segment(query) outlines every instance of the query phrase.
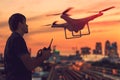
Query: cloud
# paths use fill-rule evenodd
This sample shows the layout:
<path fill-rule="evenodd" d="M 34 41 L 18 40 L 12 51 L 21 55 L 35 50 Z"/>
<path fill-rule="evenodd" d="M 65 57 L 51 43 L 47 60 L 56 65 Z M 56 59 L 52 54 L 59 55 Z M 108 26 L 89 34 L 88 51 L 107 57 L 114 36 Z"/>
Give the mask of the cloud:
<path fill-rule="evenodd" d="M 46 45 L 49 45 L 45 42 L 34 42 L 36 43 L 32 43 L 32 45 L 37 46 L 41 47 L 40 46 L 42 47 Z"/>
<path fill-rule="evenodd" d="M 102 1 L 96 4 L 95 5 L 94 7 L 98 8 L 98 6 L 101 7 L 105 8 L 106 6 L 109 7 L 113 6 L 118 7 L 120 3 L 120 1 L 115 0 L 117 1 L 113 0 L 105 0 L 107 1 Z M 93 4 L 92 3 L 92 5 L 93 5 Z"/>
<path fill-rule="evenodd" d="M 48 12 L 40 15 L 36 15 L 32 17 L 27 18 L 28 21 L 41 21 L 41 23 L 39 24 L 43 25 L 48 24 L 46 23 L 51 24 L 54 20 L 55 22 L 56 18 L 60 19 L 59 18 L 58 16 L 47 16 L 50 15 L 53 13 L 54 14 L 55 13 L 59 13 L 55 11 L 51 12 L 51 11 Z M 59 14 L 59 16 L 60 16 L 60 15 Z"/>
<path fill-rule="evenodd" d="M 34 16 L 27 19 L 28 21 L 32 21 L 40 19 L 38 20 L 44 20 L 42 19 L 46 16 L 44 15 L 36 15 L 38 16 Z"/>
<path fill-rule="evenodd" d="M 102 29 L 100 30 L 91 30 L 91 33 L 97 33 L 104 32 L 108 32 L 112 30 L 105 29 L 107 30 L 103 29 L 105 30 Z"/>
<path fill-rule="evenodd" d="M 0 32 L 0 36 L 1 40 L 7 39 L 5 38 L 9 36 L 8 35 L 3 33 L 1 34 Z"/>
<path fill-rule="evenodd" d="M 30 38 L 31 35 L 40 34 L 49 33 L 47 34 L 54 32 L 56 32 L 63 31 L 64 34 L 64 31 L 62 27 L 62 29 L 60 28 L 51 28 L 50 26 L 46 27 L 48 26 L 42 26 L 42 29 L 41 27 L 38 29 L 30 32 L 28 33 L 30 34 L 25 37 L 29 40 L 31 37 Z M 93 25 L 97 25 L 101 26 L 99 25 L 103 26 L 107 25 L 107 26 L 112 25 L 116 24 L 115 25 L 120 23 L 120 20 L 109 21 L 108 19 L 108 21 L 104 21 L 94 22 L 90 22 L 91 27 Z M 94 30 L 92 31 L 91 29 L 91 32 L 101 32 L 110 31 L 108 30 Z M 2 27 L 3 26 L 7 25 L 6 21 L 5 23 L 4 21 L 3 23 Z M 31 19 L 31 20 L 35 20 L 38 18 L 36 17 L 32 18 Z M 0 34 L 0 38 L 1 37 L 5 37 L 5 35 L 3 36 Z M 1 24 L 0 23 L 0 25 L 1 25 Z"/>
<path fill-rule="evenodd" d="M 8 25 L 7 21 L 2 21 L 4 22 L 0 22 L 0 28 L 4 27 Z"/>
<path fill-rule="evenodd" d="M 64 29 L 55 29 L 57 28 L 54 29 L 50 27 L 45 27 L 47 28 L 42 28 L 38 30 L 33 31 L 29 33 L 30 35 L 42 33 L 48 33 L 55 32 L 63 30 Z"/>
<path fill-rule="evenodd" d="M 0 39 L 2 37 L 1 33 L 0 35 Z"/>
<path fill-rule="evenodd" d="M 43 19 L 47 17 L 46 14 L 44 15 L 39 15 L 31 17 L 26 20 L 30 21 L 39 20 L 45 20 Z M 0 23 L 0 27 L 4 27 L 8 25 L 8 22 L 7 21 L 3 21 L 1 22 Z"/>
<path fill-rule="evenodd" d="M 120 12 L 117 12 L 109 15 L 115 16 L 113 15 L 117 16 L 115 15 L 120 15 Z"/>
<path fill-rule="evenodd" d="M 47 13 L 45 13 L 47 14 L 38 15 L 31 17 L 27 18 L 28 22 L 29 21 L 41 20 L 45 20 L 44 19 L 49 17 L 45 15 L 49 14 Z M 0 23 L 0 28 L 3 27 L 8 26 L 8 22 L 7 21 L 3 21 L 1 22 Z"/>
<path fill-rule="evenodd" d="M 112 25 L 120 24 L 120 20 L 106 20 L 108 21 L 104 21 L 92 22 L 90 24 L 103 25 L 104 26 L 105 25 L 109 25 L 107 26 Z"/>
<path fill-rule="evenodd" d="M 62 31 L 63 30 L 64 33 L 64 31 L 63 28 L 51 28 L 50 26 L 49 27 L 43 27 L 36 30 L 35 31 L 32 31 L 29 33 L 30 35 L 39 34 L 39 33 L 51 33 L 51 32 L 58 32 L 58 31 Z M 109 25 L 114 25 L 115 24 L 116 25 L 116 24 L 120 24 L 120 20 L 113 20 L 113 21 L 109 21 L 109 20 L 107 21 L 90 22 L 91 27 L 92 25 L 99 25 L 100 26 L 101 25 L 101 26 L 106 26 L 106 25 L 109 26 Z M 97 31 L 97 32 L 101 32 L 101 31 Z M 96 31 L 95 32 L 96 32 Z"/>

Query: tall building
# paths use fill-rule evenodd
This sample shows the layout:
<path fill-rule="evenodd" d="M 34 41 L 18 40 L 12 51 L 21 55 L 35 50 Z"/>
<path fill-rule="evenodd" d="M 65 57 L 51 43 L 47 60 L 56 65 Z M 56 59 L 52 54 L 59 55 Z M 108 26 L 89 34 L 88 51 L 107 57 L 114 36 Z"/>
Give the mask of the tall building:
<path fill-rule="evenodd" d="M 118 56 L 118 51 L 117 42 L 115 42 L 111 43 L 107 40 L 105 44 L 105 55 L 109 56 L 110 57 Z"/>
<path fill-rule="evenodd" d="M 93 49 L 93 54 L 102 54 L 102 43 L 101 42 L 97 42 L 94 50 Z"/>
<path fill-rule="evenodd" d="M 111 43 L 113 44 L 111 45 L 116 55 L 117 53 L 118 55 L 118 51 L 117 42 L 113 42 L 115 43 Z"/>
<path fill-rule="evenodd" d="M 105 53 L 104 51 L 105 55 L 108 55 L 110 50 L 111 45 L 109 40 L 108 39 L 105 43 Z"/>
<path fill-rule="evenodd" d="M 119 56 L 118 53 L 117 49 L 118 51 L 117 47 L 117 43 L 115 42 L 111 44 L 110 50 L 108 56 L 111 57 L 118 57 Z"/>

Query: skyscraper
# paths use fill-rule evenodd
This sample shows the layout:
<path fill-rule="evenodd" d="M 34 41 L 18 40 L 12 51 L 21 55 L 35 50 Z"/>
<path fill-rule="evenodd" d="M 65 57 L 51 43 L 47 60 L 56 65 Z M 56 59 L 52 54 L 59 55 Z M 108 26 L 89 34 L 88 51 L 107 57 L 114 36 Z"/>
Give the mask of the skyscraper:
<path fill-rule="evenodd" d="M 93 54 L 102 54 L 102 43 L 100 42 L 96 42 L 96 46 L 94 50 L 93 49 Z"/>
<path fill-rule="evenodd" d="M 105 43 L 105 55 L 108 55 L 110 50 L 111 45 L 109 40 L 108 39 Z"/>
<path fill-rule="evenodd" d="M 111 43 L 107 40 L 105 44 L 105 55 L 112 57 L 117 56 L 118 56 L 118 51 L 117 42 L 115 42 Z"/>
<path fill-rule="evenodd" d="M 119 54 L 118 53 L 117 49 L 118 51 L 117 42 L 113 42 L 115 43 L 111 43 L 113 44 L 111 45 L 115 53 L 115 54 Z"/>
<path fill-rule="evenodd" d="M 111 44 L 109 55 L 107 56 L 112 57 L 115 58 L 113 57 L 118 57 L 117 44 L 116 42 L 115 42 Z"/>

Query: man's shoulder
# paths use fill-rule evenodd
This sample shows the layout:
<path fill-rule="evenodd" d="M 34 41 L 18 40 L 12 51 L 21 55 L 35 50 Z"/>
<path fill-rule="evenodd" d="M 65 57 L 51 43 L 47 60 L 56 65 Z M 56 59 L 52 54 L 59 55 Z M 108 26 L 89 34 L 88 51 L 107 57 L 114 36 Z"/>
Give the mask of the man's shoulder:
<path fill-rule="evenodd" d="M 17 38 L 23 38 L 20 36 L 21 35 L 16 32 L 13 32 L 10 37 Z"/>
<path fill-rule="evenodd" d="M 19 33 L 13 32 L 8 39 L 8 41 L 12 41 L 10 40 L 14 41 L 18 40 L 19 41 L 24 39 L 18 34 Z"/>

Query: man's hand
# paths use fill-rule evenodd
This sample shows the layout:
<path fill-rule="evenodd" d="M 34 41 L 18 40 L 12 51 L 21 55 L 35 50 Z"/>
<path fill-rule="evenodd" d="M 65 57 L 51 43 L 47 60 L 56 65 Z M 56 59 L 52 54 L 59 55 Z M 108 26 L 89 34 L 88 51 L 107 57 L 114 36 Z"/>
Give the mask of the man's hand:
<path fill-rule="evenodd" d="M 45 48 L 38 50 L 37 57 L 41 57 L 45 60 L 49 59 L 49 58 L 51 54 L 50 51 L 52 50 Z"/>
<path fill-rule="evenodd" d="M 52 55 L 51 54 L 49 49 L 44 50 L 43 48 L 42 52 L 42 56 L 40 56 L 44 58 L 42 59 L 48 60 L 46 59 L 50 59 L 48 58 Z"/>

